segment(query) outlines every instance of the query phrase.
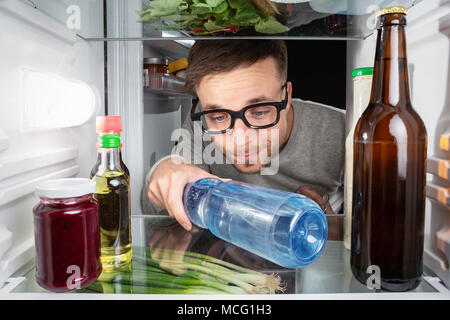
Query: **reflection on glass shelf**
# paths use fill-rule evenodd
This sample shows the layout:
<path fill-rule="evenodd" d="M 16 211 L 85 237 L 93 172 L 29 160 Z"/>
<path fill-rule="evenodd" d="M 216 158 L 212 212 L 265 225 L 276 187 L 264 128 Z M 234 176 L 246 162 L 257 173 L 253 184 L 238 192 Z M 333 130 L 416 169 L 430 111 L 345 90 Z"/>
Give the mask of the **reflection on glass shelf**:
<path fill-rule="evenodd" d="M 191 2 L 177 1 L 185 4 L 177 12 L 165 13 L 159 12 L 156 18 L 152 16 L 147 19 L 148 24 L 137 22 L 140 18 L 138 12 L 161 0 L 106 1 L 100 0 L 36 0 L 32 1 L 22 0 L 22 2 L 42 12 L 67 27 L 76 26 L 77 14 L 80 14 L 80 27 L 73 29 L 80 37 L 88 41 L 153 40 L 183 40 L 237 38 L 251 39 L 255 38 L 272 39 L 315 39 L 346 40 L 363 39 L 372 34 L 375 26 L 375 12 L 381 8 L 395 5 L 399 5 L 410 8 L 423 0 L 348 0 L 344 1 L 328 0 L 244 0 L 255 4 L 258 10 L 266 10 L 266 16 L 274 18 L 267 25 L 257 28 L 244 19 L 238 19 L 231 28 L 217 28 L 207 14 L 202 24 L 209 23 L 207 32 L 199 33 L 194 24 L 174 28 L 174 24 L 181 21 L 176 19 L 182 14 L 184 19 L 192 15 L 188 6 Z M 213 1 L 220 4 L 207 10 L 214 11 L 222 3 L 230 0 Z M 274 22 L 288 28 L 286 29 L 272 28 Z M 105 30 L 103 23 L 105 11 L 107 15 L 107 25 Z M 225 11 L 232 15 L 234 9 L 228 6 Z M 284 30 L 278 34 L 274 32 L 278 30 Z M 219 17 L 224 13 L 216 13 Z M 198 21 L 193 21 L 198 25 Z"/>

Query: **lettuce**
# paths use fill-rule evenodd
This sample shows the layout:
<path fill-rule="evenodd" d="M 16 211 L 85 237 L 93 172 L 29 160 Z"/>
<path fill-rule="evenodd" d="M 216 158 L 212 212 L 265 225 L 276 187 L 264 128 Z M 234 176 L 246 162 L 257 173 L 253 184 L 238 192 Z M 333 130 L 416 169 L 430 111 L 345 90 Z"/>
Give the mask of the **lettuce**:
<path fill-rule="evenodd" d="M 139 12 L 140 17 L 139 22 L 150 24 L 154 24 L 163 21 L 173 23 L 168 26 L 159 27 L 158 29 L 184 30 L 188 28 L 195 30 L 198 35 L 203 34 L 210 34 L 231 27 L 254 27 L 256 32 L 268 34 L 274 34 L 288 31 L 288 28 L 279 22 L 272 16 L 254 6 L 250 0 L 151 0 L 148 8 Z"/>
<path fill-rule="evenodd" d="M 152 16 L 157 17 L 165 16 L 179 13 L 184 10 L 188 9 L 188 3 L 184 0 L 154 0 L 150 2 L 150 6 L 151 10 L 150 12 Z"/>
<path fill-rule="evenodd" d="M 275 18 L 271 16 L 264 20 L 260 20 L 258 24 L 255 25 L 255 30 L 260 33 L 274 34 L 281 33 L 288 31 L 288 28 L 275 19 Z"/>

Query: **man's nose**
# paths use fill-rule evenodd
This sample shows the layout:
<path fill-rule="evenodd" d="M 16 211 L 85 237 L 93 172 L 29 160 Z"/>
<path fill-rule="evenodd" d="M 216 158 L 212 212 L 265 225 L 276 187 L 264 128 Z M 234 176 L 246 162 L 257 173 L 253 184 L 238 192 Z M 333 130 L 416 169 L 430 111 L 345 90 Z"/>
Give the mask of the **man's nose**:
<path fill-rule="evenodd" d="M 250 129 L 243 121 L 242 119 L 236 119 L 234 123 L 233 129 L 234 133 L 241 131 L 245 132 L 246 130 Z"/>
<path fill-rule="evenodd" d="M 239 141 L 241 142 L 237 144 L 244 144 L 253 143 L 257 138 L 257 133 L 255 129 L 249 127 L 244 123 L 242 119 L 236 119 L 233 127 L 232 132 L 233 139 L 237 139 L 234 142 Z"/>

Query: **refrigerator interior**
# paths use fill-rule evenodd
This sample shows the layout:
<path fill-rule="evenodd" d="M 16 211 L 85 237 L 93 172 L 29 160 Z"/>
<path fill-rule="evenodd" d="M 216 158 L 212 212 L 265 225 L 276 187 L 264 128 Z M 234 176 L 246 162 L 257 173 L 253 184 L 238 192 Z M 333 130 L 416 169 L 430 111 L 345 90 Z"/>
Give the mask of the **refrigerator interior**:
<path fill-rule="evenodd" d="M 95 116 L 106 114 L 122 116 L 123 126 L 122 140 L 124 160 L 131 172 L 131 215 L 141 215 L 140 198 L 145 175 L 154 163 L 171 152 L 173 143 L 169 141 L 174 130 L 180 127 L 189 112 L 193 95 L 178 87 L 174 90 L 156 89 L 144 89 L 142 71 L 144 57 L 156 56 L 167 57 L 172 61 L 187 56 L 193 40 L 183 33 L 158 31 L 151 27 L 137 22 L 136 11 L 147 5 L 149 1 L 135 0 L 104 1 L 100 0 L 0 0 L 0 39 L 2 43 L 0 87 L 0 287 L 17 270 L 34 256 L 32 208 L 38 201 L 33 190 L 39 182 L 52 178 L 73 177 L 87 177 L 96 158 Z M 289 41 L 316 40 L 321 41 L 346 40 L 346 106 L 351 108 L 353 95 L 352 68 L 373 66 L 376 36 L 373 32 L 374 18 L 365 11 L 371 2 L 374 7 L 401 4 L 410 6 L 407 31 L 409 72 L 413 106 L 424 121 L 428 132 L 428 157 L 449 158 L 449 152 L 440 148 L 441 136 L 450 132 L 450 67 L 449 62 L 450 0 L 405 1 L 348 1 L 345 8 L 311 0 L 310 5 L 315 11 L 313 15 L 293 16 L 310 27 L 296 26 L 293 33 L 284 38 Z M 433 199 L 433 193 L 427 190 L 424 263 L 450 288 L 450 207 Z M 347 16 L 353 31 L 345 36 L 317 35 L 315 22 L 343 10 L 356 14 Z M 430 173 L 426 182 L 436 188 L 450 188 L 449 181 Z M 147 239 L 132 239 L 136 243 L 144 244 Z M 59 92 L 70 92 L 65 97 Z"/>

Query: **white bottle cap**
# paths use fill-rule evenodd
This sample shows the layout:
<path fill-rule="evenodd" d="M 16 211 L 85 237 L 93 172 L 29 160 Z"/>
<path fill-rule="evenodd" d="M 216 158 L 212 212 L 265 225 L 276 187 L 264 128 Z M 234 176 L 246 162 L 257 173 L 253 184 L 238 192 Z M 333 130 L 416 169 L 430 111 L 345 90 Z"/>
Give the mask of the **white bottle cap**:
<path fill-rule="evenodd" d="M 67 178 L 63 179 L 48 180 L 41 183 L 36 187 L 35 192 L 36 195 L 41 198 L 62 198 L 79 197 L 85 195 L 94 193 L 96 190 L 96 182 L 85 178 Z"/>

